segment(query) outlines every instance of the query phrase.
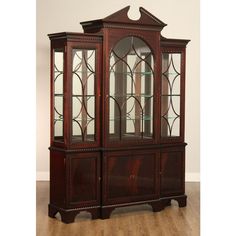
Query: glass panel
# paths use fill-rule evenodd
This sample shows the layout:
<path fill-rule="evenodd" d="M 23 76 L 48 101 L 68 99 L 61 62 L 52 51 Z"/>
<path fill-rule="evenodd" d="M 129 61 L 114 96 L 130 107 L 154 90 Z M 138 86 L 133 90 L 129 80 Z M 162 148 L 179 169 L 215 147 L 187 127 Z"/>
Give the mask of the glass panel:
<path fill-rule="evenodd" d="M 63 119 L 64 121 L 63 114 L 63 84 L 64 64 L 64 59 L 63 61 L 64 54 L 63 49 L 55 49 L 54 52 L 54 139 L 57 140 L 63 140 Z"/>
<path fill-rule="evenodd" d="M 124 38 L 118 42 L 112 50 L 110 56 L 110 68 L 109 91 L 109 138 L 122 140 L 125 139 L 151 139 L 153 135 L 153 89 L 154 67 L 154 62 L 153 55 L 150 49 L 144 41 L 136 37 L 131 36 Z"/>
<path fill-rule="evenodd" d="M 81 49 L 73 49 L 72 52 L 72 139 L 75 141 L 95 141 L 95 50 Z"/>
<path fill-rule="evenodd" d="M 162 93 L 161 106 L 162 104 L 161 113 L 161 133 L 162 137 L 172 137 L 180 135 L 180 84 L 181 72 L 180 68 L 181 64 L 181 53 L 163 53 L 162 56 Z"/>

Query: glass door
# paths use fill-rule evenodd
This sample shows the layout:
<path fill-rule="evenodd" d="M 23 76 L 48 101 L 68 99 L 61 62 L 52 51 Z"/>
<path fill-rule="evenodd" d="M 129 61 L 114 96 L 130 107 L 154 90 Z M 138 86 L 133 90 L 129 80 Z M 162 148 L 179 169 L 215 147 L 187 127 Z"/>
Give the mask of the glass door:
<path fill-rule="evenodd" d="M 62 48 L 54 48 L 53 51 L 52 72 L 53 73 L 52 80 L 52 90 L 53 88 L 52 95 L 53 93 L 52 102 L 52 117 L 53 115 L 52 123 L 53 121 L 52 130 L 53 130 L 52 135 L 54 141 L 59 142 L 64 142 L 64 105 L 63 107 L 64 93 L 63 87 L 64 81 L 64 49 Z"/>
<path fill-rule="evenodd" d="M 68 55 L 70 63 L 70 75 L 67 77 L 71 78 L 69 85 L 70 97 L 70 129 L 71 145 L 72 147 L 89 146 L 98 146 L 100 141 L 100 115 L 100 90 L 101 68 L 101 51 L 102 43 L 84 43 L 74 42 L 69 44 L 69 55 Z"/>
<path fill-rule="evenodd" d="M 184 74 L 183 73 L 184 69 L 181 66 L 183 58 L 183 54 L 180 52 L 171 51 L 173 52 L 162 52 L 162 62 L 161 97 L 161 139 L 178 139 L 184 134 L 181 134 L 181 124 L 183 121 L 183 111 L 182 113 L 183 106 L 183 102 L 181 102 L 184 98 L 183 99 L 184 94 L 181 88 L 183 85 Z"/>
<path fill-rule="evenodd" d="M 72 140 L 85 142 L 86 141 L 95 141 L 95 86 L 96 82 L 95 65 L 95 61 L 96 51 L 93 49 L 72 49 Z"/>
<path fill-rule="evenodd" d="M 154 58 L 151 50 L 144 41 L 137 37 L 129 36 L 120 40 L 111 51 L 109 61 L 109 128 L 109 132 L 108 136 L 110 141 L 135 140 L 140 140 L 153 139 L 153 111 L 154 77 Z"/>

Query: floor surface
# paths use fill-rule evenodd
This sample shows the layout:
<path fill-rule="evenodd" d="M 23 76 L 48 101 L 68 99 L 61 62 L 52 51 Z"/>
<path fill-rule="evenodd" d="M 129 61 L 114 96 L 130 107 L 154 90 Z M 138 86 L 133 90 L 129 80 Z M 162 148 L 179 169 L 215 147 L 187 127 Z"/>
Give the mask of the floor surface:
<path fill-rule="evenodd" d="M 177 202 L 173 201 L 171 206 L 167 207 L 162 212 L 152 212 L 152 208 L 148 205 L 144 205 L 120 208 L 113 211 L 110 219 L 104 220 L 99 219 L 95 220 L 91 220 L 90 213 L 84 212 L 80 213 L 75 219 L 75 222 L 70 224 L 65 224 L 60 221 L 60 216 L 58 213 L 55 219 L 49 218 L 47 214 L 49 198 L 49 182 L 45 181 L 38 181 L 37 184 L 37 236 L 200 236 L 200 183 L 186 183 L 186 193 L 188 197 L 187 202 L 187 207 L 183 208 L 179 208 Z"/>

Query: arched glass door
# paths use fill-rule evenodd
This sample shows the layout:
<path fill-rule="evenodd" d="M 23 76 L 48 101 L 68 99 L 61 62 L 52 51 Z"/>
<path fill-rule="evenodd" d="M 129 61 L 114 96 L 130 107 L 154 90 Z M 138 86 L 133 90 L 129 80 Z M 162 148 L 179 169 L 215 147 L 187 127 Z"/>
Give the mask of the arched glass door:
<path fill-rule="evenodd" d="M 152 52 L 148 45 L 138 37 L 130 36 L 122 39 L 112 49 L 110 54 L 109 81 L 109 139 L 114 140 L 141 139 L 153 139 L 153 99 L 154 83 L 153 85 L 154 77 L 154 60 Z"/>

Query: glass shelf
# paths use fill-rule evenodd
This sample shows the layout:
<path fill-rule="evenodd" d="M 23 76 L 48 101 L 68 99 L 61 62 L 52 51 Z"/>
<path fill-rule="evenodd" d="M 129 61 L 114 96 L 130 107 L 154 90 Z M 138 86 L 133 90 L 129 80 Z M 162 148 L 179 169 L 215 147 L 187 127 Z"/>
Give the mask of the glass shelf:
<path fill-rule="evenodd" d="M 96 95 L 77 95 L 73 94 L 72 97 L 94 97 Z"/>
<path fill-rule="evenodd" d="M 134 117 L 133 118 L 125 117 L 119 117 L 109 118 L 109 121 L 118 121 L 122 120 L 122 121 L 126 120 L 133 121 L 140 120 L 147 121 L 151 121 L 152 119 L 152 117 L 150 116 L 140 116 L 142 115 Z"/>
<path fill-rule="evenodd" d="M 178 116 L 173 117 L 167 116 L 169 117 L 161 117 L 164 119 L 168 119 L 166 120 L 171 119 L 175 119 L 180 117 Z"/>
<path fill-rule="evenodd" d="M 72 119 L 74 122 L 79 121 L 77 122 L 86 121 L 88 123 L 96 119 L 94 118 L 74 118 Z"/>
<path fill-rule="evenodd" d="M 132 75 L 132 74 L 139 75 L 153 75 L 153 72 L 152 71 L 142 72 L 131 72 L 133 73 L 129 72 L 122 72 L 110 71 L 110 73 L 117 74 Z"/>
<path fill-rule="evenodd" d="M 82 137 L 82 135 L 74 135 L 73 138 L 73 142 L 79 142 L 77 141 L 83 142 L 84 141 Z M 86 137 L 86 141 L 89 142 L 94 142 L 94 135 L 91 135 L 87 134 Z"/>
<path fill-rule="evenodd" d="M 135 97 L 145 97 L 150 98 L 154 96 L 150 94 L 132 94 L 127 93 L 125 94 L 113 94 L 108 96 L 115 98 L 113 97 L 126 97 L 124 98 L 128 97 L 132 97 L 130 96 Z"/>
<path fill-rule="evenodd" d="M 84 74 L 88 74 L 88 75 L 96 73 L 94 71 L 93 72 L 91 68 L 83 71 L 79 71 L 73 70 L 72 73 L 76 73 L 79 74 L 77 73 Z"/>
<path fill-rule="evenodd" d="M 148 136 L 144 133 L 142 132 L 138 135 L 137 135 L 133 133 L 126 133 L 122 134 L 122 139 L 127 140 L 125 139 L 129 140 L 133 140 L 132 139 L 136 140 L 138 139 L 143 140 L 147 139 L 149 140 L 153 138 L 151 134 L 151 136 Z M 116 141 L 117 141 L 117 137 L 118 139 L 117 135 L 113 134 L 110 134 L 110 139 Z"/>
<path fill-rule="evenodd" d="M 63 121 L 63 116 L 60 120 L 60 118 L 56 118 L 55 117 L 54 122 L 57 121 Z"/>
<path fill-rule="evenodd" d="M 177 75 L 175 76 L 180 75 L 180 73 L 170 72 L 166 73 L 163 73 L 161 74 L 166 76 L 171 75 Z"/>

